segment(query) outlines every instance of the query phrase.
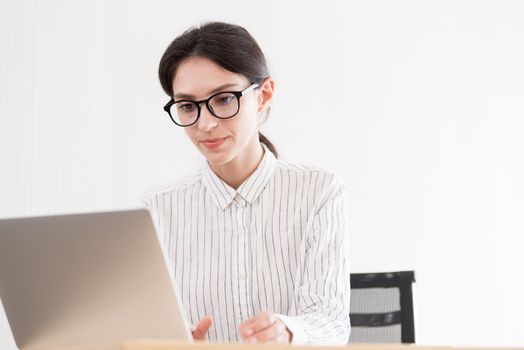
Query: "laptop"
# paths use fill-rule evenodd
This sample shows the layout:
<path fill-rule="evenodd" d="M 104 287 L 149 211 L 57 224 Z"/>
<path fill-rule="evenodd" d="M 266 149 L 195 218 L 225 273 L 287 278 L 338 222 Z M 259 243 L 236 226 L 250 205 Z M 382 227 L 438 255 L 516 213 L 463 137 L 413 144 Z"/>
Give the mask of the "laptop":
<path fill-rule="evenodd" d="M 176 285 L 164 251 L 156 233 L 150 214 L 146 209 L 122 211 L 9 219 L 0 220 L 0 295 L 17 347 L 24 350 L 65 347 L 92 343 L 111 342 L 141 338 L 192 341 L 191 331 L 179 298 Z"/>

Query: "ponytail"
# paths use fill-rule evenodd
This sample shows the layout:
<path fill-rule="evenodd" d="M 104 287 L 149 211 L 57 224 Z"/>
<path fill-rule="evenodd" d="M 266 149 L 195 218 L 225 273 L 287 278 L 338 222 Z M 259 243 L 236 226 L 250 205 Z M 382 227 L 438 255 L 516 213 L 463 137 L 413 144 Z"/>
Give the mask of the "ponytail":
<path fill-rule="evenodd" d="M 260 132 L 259 133 L 259 141 L 265 145 L 274 155 L 277 159 L 279 155 L 275 147 L 269 140 L 269 139 Z"/>

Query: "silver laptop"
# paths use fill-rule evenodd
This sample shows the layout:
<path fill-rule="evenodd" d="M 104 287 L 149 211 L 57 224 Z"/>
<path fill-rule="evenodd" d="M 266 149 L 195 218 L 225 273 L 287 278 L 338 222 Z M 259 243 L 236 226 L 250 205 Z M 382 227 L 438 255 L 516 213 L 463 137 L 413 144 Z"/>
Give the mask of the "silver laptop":
<path fill-rule="evenodd" d="M 158 338 L 192 341 L 191 332 L 179 300 L 176 286 L 163 249 L 159 241 L 149 212 L 143 209 L 129 211 L 8 219 L 0 220 L 0 296 L 17 346 L 24 350 L 66 346 L 139 338 Z"/>

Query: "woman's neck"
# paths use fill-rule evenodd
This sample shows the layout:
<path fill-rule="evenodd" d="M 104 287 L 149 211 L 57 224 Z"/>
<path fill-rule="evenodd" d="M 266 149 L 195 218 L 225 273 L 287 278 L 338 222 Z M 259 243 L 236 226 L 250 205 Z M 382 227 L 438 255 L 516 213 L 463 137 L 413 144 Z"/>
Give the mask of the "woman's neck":
<path fill-rule="evenodd" d="M 218 165 L 210 164 L 211 169 L 224 181 L 232 188 L 237 189 L 248 177 L 254 173 L 263 157 L 264 153 L 264 150 L 258 138 L 258 132 L 256 135 L 256 140 L 252 140 L 242 152 L 229 162 L 224 164 Z"/>

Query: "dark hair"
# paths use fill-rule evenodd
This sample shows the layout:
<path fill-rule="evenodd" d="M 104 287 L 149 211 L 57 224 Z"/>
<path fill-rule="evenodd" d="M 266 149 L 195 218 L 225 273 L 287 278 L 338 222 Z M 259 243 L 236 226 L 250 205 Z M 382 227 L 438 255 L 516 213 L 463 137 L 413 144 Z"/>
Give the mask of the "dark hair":
<path fill-rule="evenodd" d="M 158 73 L 162 88 L 169 96 L 173 96 L 172 82 L 178 66 L 188 58 L 197 56 L 209 59 L 231 72 L 242 74 L 252 83 L 260 83 L 269 76 L 269 72 L 264 54 L 254 39 L 247 30 L 240 26 L 221 22 L 208 22 L 196 27 L 191 27 L 172 41 L 165 51 L 160 61 Z M 259 131 L 259 139 L 277 158 L 278 156 L 275 146 Z"/>

